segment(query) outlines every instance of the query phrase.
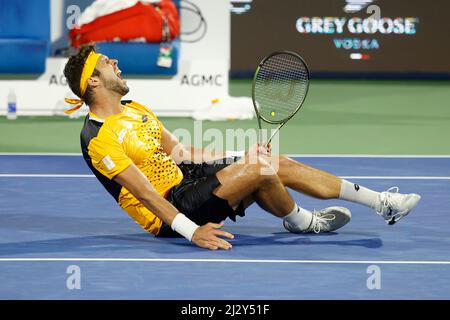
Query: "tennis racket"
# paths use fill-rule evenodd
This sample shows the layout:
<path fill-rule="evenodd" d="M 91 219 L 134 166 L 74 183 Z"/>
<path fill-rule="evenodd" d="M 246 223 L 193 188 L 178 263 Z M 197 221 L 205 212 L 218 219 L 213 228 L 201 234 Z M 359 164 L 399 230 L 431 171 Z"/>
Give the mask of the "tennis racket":
<path fill-rule="evenodd" d="M 300 109 L 307 95 L 310 77 L 308 68 L 301 56 L 294 52 L 286 51 L 277 51 L 264 58 L 260 63 L 254 75 L 252 86 L 252 98 L 259 125 L 260 133 L 262 132 L 262 121 L 278 126 L 269 139 L 267 143 L 269 144 L 275 135 Z M 258 135 L 259 142 L 261 142 L 261 134 Z"/>

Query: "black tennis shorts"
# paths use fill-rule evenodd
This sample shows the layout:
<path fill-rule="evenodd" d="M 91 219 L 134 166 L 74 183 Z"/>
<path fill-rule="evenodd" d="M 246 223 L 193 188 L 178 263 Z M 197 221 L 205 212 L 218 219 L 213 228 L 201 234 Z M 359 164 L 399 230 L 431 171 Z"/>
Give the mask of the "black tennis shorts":
<path fill-rule="evenodd" d="M 171 189 L 166 198 L 170 202 L 182 213 L 198 225 L 203 225 L 209 222 L 215 223 L 219 223 L 227 218 L 236 221 L 236 215 L 243 217 L 246 213 L 242 201 L 235 210 L 229 205 L 227 200 L 218 197 L 212 192 L 221 184 L 216 176 L 217 172 L 238 160 L 240 157 L 231 157 L 212 162 L 197 164 L 189 162 L 182 162 L 179 167 L 183 173 L 184 177 L 181 183 Z M 172 230 L 170 226 L 163 222 L 163 224 L 158 235 L 160 237 L 176 237 L 180 235 Z"/>

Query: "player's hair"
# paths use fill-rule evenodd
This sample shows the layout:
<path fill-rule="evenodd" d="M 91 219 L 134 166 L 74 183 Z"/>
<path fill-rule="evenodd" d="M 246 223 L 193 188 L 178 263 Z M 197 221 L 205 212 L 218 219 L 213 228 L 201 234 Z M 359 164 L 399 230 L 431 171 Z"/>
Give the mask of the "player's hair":
<path fill-rule="evenodd" d="M 90 86 L 88 85 L 83 96 L 80 91 L 80 81 L 82 72 L 86 61 L 91 51 L 96 51 L 96 48 L 94 44 L 89 44 L 87 45 L 81 46 L 76 54 L 71 56 L 65 66 L 64 70 L 64 74 L 67 80 L 69 86 L 73 93 L 77 95 L 80 98 L 84 100 L 87 105 L 90 105 L 94 99 L 92 90 Z M 95 68 L 92 76 L 99 76 L 100 72 Z"/>

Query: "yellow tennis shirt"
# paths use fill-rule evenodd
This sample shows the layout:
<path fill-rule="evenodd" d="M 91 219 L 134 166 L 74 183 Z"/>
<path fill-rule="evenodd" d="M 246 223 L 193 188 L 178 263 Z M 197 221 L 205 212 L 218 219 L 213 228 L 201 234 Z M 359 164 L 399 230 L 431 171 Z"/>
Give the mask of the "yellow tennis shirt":
<path fill-rule="evenodd" d="M 139 224 L 146 230 L 155 235 L 159 233 L 163 221 L 146 208 L 125 188 L 117 183 L 112 179 L 133 163 L 141 170 L 160 195 L 165 196 L 172 187 L 180 183 L 183 178 L 183 174 L 172 158 L 163 151 L 161 144 L 163 125 L 148 108 L 133 101 L 123 101 L 123 112 L 102 119 L 90 112 L 87 116 L 81 134 L 81 145 L 84 158 L 91 170 L 102 184 L 124 210 Z"/>

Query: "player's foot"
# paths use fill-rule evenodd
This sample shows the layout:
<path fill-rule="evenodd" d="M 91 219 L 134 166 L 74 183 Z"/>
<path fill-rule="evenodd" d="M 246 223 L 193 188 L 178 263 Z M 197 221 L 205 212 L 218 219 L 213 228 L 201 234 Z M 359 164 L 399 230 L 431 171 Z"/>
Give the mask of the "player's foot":
<path fill-rule="evenodd" d="M 285 229 L 291 232 L 296 233 L 309 233 L 313 232 L 316 233 L 329 232 L 334 231 L 344 226 L 350 221 L 351 217 L 351 213 L 348 209 L 341 207 L 329 207 L 318 211 L 314 211 L 312 214 L 312 220 L 308 228 L 304 230 L 301 230 L 297 227 L 293 226 L 286 221 L 283 222 Z"/>
<path fill-rule="evenodd" d="M 393 187 L 385 191 L 380 193 L 378 197 L 379 203 L 375 209 L 378 215 L 379 215 L 385 219 L 387 224 L 392 225 L 404 217 L 417 205 L 421 198 L 421 196 L 416 194 L 404 194 L 398 193 L 399 189 L 398 187 Z"/>

